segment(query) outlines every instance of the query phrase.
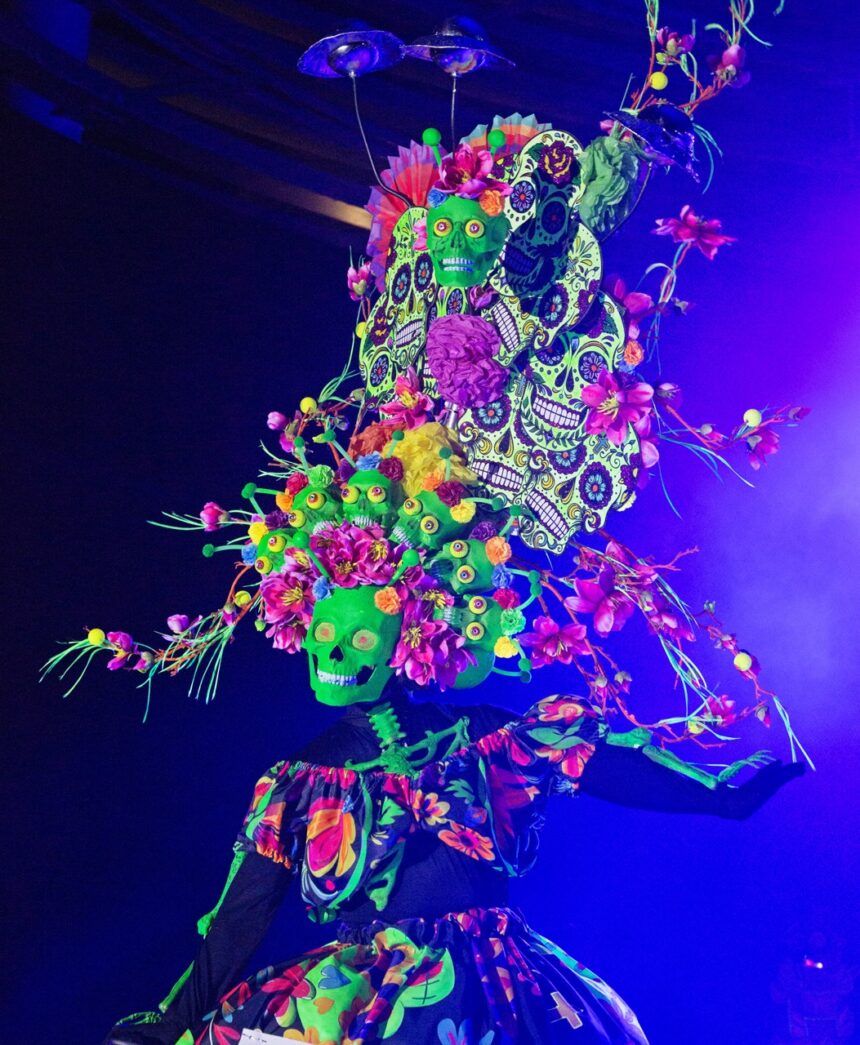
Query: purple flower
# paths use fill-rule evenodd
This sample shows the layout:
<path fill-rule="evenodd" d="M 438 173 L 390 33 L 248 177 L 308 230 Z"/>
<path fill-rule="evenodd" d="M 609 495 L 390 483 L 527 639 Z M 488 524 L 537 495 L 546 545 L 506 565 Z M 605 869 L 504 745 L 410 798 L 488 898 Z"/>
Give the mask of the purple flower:
<path fill-rule="evenodd" d="M 604 636 L 614 631 L 619 631 L 634 612 L 635 606 L 631 599 L 615 587 L 615 576 L 612 568 L 606 568 L 600 572 L 596 580 L 575 579 L 574 584 L 577 595 L 567 597 L 564 601 L 565 608 L 571 612 L 593 614 L 594 628 L 599 634 Z"/>
<path fill-rule="evenodd" d="M 214 502 L 207 502 L 204 506 L 200 513 L 200 517 L 204 525 L 205 532 L 213 532 L 219 529 L 220 526 L 229 519 L 229 513 Z"/>
<path fill-rule="evenodd" d="M 766 463 L 767 457 L 776 453 L 779 448 L 779 434 L 771 427 L 763 427 L 746 439 L 750 465 L 757 470 Z"/>
<path fill-rule="evenodd" d="M 469 533 L 469 539 L 485 541 L 492 537 L 497 535 L 498 529 L 496 525 L 488 520 L 483 520 L 475 525 Z"/>
<path fill-rule="evenodd" d="M 313 610 L 312 577 L 299 572 L 289 572 L 282 574 L 269 574 L 262 578 L 260 588 L 264 609 L 264 619 L 270 624 L 293 623 L 298 619 L 309 618 Z"/>
<path fill-rule="evenodd" d="M 176 634 L 180 634 L 188 629 L 190 622 L 189 616 L 184 614 L 175 614 L 167 617 L 167 625 L 170 631 Z"/>
<path fill-rule="evenodd" d="M 484 149 L 474 150 L 467 144 L 461 144 L 453 154 L 443 158 L 439 168 L 440 176 L 435 187 L 447 193 L 470 199 L 477 199 L 486 189 L 494 189 L 504 195 L 510 194 L 511 186 L 490 177 L 494 161 L 490 152 Z"/>
<path fill-rule="evenodd" d="M 421 687 L 436 682 L 442 690 L 453 685 L 458 674 L 475 663 L 474 657 L 464 649 L 465 638 L 453 630 L 445 621 L 432 619 L 434 605 L 428 601 L 409 600 L 406 605 L 399 639 L 390 663 L 398 674 L 405 674 L 408 679 Z"/>
<path fill-rule="evenodd" d="M 679 218 L 657 219 L 656 228 L 651 231 L 657 235 L 670 235 L 674 242 L 691 244 L 697 247 L 708 260 L 713 260 L 719 247 L 736 241 L 735 237 L 727 236 L 721 232 L 721 222 L 716 219 L 706 220 L 696 215 L 689 204 L 681 208 Z"/>
<path fill-rule="evenodd" d="M 666 56 L 671 59 L 676 59 L 692 50 L 695 43 L 695 37 L 691 34 L 681 34 L 666 27 L 662 27 L 656 34 L 656 42 Z"/>
<path fill-rule="evenodd" d="M 399 482 L 404 477 L 404 467 L 399 458 L 392 457 L 384 459 L 380 462 L 378 470 L 383 475 L 394 482 Z"/>
<path fill-rule="evenodd" d="M 265 515 L 265 523 L 268 530 L 273 530 L 287 528 L 290 524 L 290 517 L 284 512 L 280 510 L 274 510 Z"/>
<path fill-rule="evenodd" d="M 708 58 L 708 65 L 716 77 L 731 86 L 738 88 L 749 82 L 751 74 L 744 69 L 746 54 L 745 49 L 738 44 L 734 44 L 723 51 L 720 56 L 712 56 Z"/>
<path fill-rule="evenodd" d="M 427 364 L 436 381 L 440 394 L 448 401 L 463 407 L 482 407 L 499 399 L 508 381 L 508 370 L 495 359 L 501 344 L 499 335 L 492 325 L 479 316 L 453 314 L 439 317 L 430 324 L 427 340 Z"/>
<path fill-rule="evenodd" d="M 590 408 L 586 420 L 585 429 L 588 434 L 598 434 L 604 431 L 611 444 L 621 446 L 626 438 L 629 424 L 635 424 L 648 415 L 654 388 L 642 381 L 625 387 L 608 370 L 604 369 L 599 374 L 597 383 L 586 385 L 581 392 L 581 399 Z"/>
<path fill-rule="evenodd" d="M 572 663 L 573 657 L 589 653 L 589 648 L 585 637 L 586 631 L 585 626 L 573 622 L 562 626 L 547 616 L 540 616 L 534 620 L 534 631 L 520 636 L 520 643 L 533 649 L 531 660 L 533 667 L 548 666 L 556 662 L 567 665 Z"/>
<path fill-rule="evenodd" d="M 288 423 L 288 418 L 282 413 L 277 411 L 273 411 L 268 413 L 267 422 L 267 427 L 274 431 L 283 431 Z"/>
<path fill-rule="evenodd" d="M 461 482 L 454 480 L 450 480 L 441 482 L 436 488 L 435 492 L 442 502 L 449 507 L 452 507 L 460 502 L 466 494 L 466 488 Z"/>
<path fill-rule="evenodd" d="M 114 655 L 107 665 L 108 669 L 114 671 L 119 669 L 131 667 L 130 661 L 131 655 L 139 652 L 131 636 L 127 633 L 119 631 L 112 631 L 107 633 L 107 638 L 114 650 Z"/>

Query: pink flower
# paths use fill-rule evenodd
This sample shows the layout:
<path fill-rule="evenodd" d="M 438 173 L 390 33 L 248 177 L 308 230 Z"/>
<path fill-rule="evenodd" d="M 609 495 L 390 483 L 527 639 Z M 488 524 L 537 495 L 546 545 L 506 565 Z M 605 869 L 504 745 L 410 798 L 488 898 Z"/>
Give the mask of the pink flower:
<path fill-rule="evenodd" d="M 283 431 L 288 423 L 288 418 L 282 413 L 278 411 L 272 411 L 268 413 L 267 422 L 267 427 L 273 431 Z"/>
<path fill-rule="evenodd" d="M 694 635 L 681 611 L 660 594 L 650 593 L 648 597 L 645 613 L 648 624 L 653 633 L 665 635 L 676 642 L 681 640 L 694 641 Z"/>
<path fill-rule="evenodd" d="M 515 608 L 520 605 L 521 600 L 519 594 L 511 588 L 500 588 L 492 593 L 493 600 L 503 609 L 510 609 Z"/>
<path fill-rule="evenodd" d="M 424 216 L 413 223 L 412 230 L 414 235 L 413 250 L 418 251 L 427 251 L 427 220 Z"/>
<path fill-rule="evenodd" d="M 174 614 L 167 618 L 167 625 L 170 631 L 176 634 L 180 634 L 188 629 L 190 623 L 190 619 L 188 615 L 180 614 Z"/>
<path fill-rule="evenodd" d="M 205 532 L 212 532 L 218 530 L 221 525 L 229 519 L 229 513 L 214 502 L 207 502 L 200 513 L 200 517 L 204 525 Z"/>
<path fill-rule="evenodd" d="M 383 537 L 381 528 L 374 526 L 364 528 L 345 522 L 338 526 L 319 531 L 311 537 L 311 546 L 336 586 L 348 588 L 364 585 L 385 585 L 391 579 L 396 567 L 390 543 Z"/>
<path fill-rule="evenodd" d="M 647 414 L 634 423 L 634 429 L 639 437 L 639 454 L 643 469 L 649 469 L 655 467 L 659 460 L 659 450 L 657 446 L 657 436 L 651 434 L 651 416 Z"/>
<path fill-rule="evenodd" d="M 481 407 L 500 398 L 508 381 L 509 373 L 495 358 L 501 345 L 500 336 L 492 325 L 479 316 L 453 314 L 439 317 L 430 324 L 427 340 L 427 363 L 441 394 L 447 401 L 463 407 Z"/>
<path fill-rule="evenodd" d="M 309 484 L 308 476 L 304 472 L 298 471 L 294 471 L 287 479 L 285 485 L 286 492 L 294 496 Z"/>
<path fill-rule="evenodd" d="M 107 665 L 108 670 L 114 671 L 119 669 L 132 667 L 131 660 L 131 655 L 140 653 L 130 634 L 119 631 L 110 631 L 106 636 L 114 649 L 114 655 Z"/>
<path fill-rule="evenodd" d="M 716 219 L 707 220 L 697 216 L 690 205 L 683 205 L 679 218 L 657 219 L 656 223 L 657 227 L 652 232 L 657 235 L 669 235 L 677 243 L 690 243 L 698 248 L 708 260 L 713 260 L 720 246 L 735 242 L 736 238 L 721 233 L 721 222 Z"/>
<path fill-rule="evenodd" d="M 309 575 L 297 571 L 280 574 L 268 574 L 261 580 L 260 591 L 263 600 L 265 621 L 271 624 L 294 623 L 305 618 L 309 620 L 313 610 L 313 601 L 312 588 L 313 578 Z"/>
<path fill-rule="evenodd" d="M 723 51 L 720 56 L 712 56 L 708 58 L 708 65 L 716 77 L 724 81 L 731 86 L 739 88 L 748 83 L 751 77 L 750 73 L 744 69 L 746 54 L 745 49 L 738 44 L 734 44 Z"/>
<path fill-rule="evenodd" d="M 368 292 L 371 286 L 372 275 L 370 262 L 365 262 L 357 268 L 350 266 L 347 272 L 347 283 L 350 298 L 354 301 L 360 301 Z"/>
<path fill-rule="evenodd" d="M 531 658 L 532 665 L 536 668 L 550 665 L 556 662 L 566 665 L 570 664 L 575 656 L 587 654 L 589 649 L 586 639 L 586 626 L 572 622 L 562 626 L 547 616 L 540 616 L 534 620 L 534 631 L 520 635 L 520 641 L 524 646 L 532 647 L 533 651 Z"/>
<path fill-rule="evenodd" d="M 677 409 L 681 405 L 682 399 L 682 392 L 680 386 L 671 382 L 663 382 L 655 388 L 655 396 Z"/>
<path fill-rule="evenodd" d="M 272 644 L 274 648 L 290 653 L 300 652 L 304 640 L 307 634 L 307 628 L 311 618 L 308 614 L 290 623 L 280 622 L 267 629 L 266 636 L 272 639 Z"/>
<path fill-rule="evenodd" d="M 610 568 L 604 568 L 595 580 L 583 579 L 575 579 L 574 584 L 577 594 L 564 599 L 565 608 L 570 612 L 578 613 L 593 614 L 594 628 L 599 634 L 604 636 L 614 631 L 619 631 L 634 612 L 635 605 L 631 598 L 615 587 L 615 572 Z"/>
<path fill-rule="evenodd" d="M 435 682 L 443 689 L 453 685 L 457 675 L 475 663 L 474 657 L 464 649 L 465 638 L 453 630 L 445 621 L 432 619 L 433 605 L 430 601 L 412 601 L 406 604 L 400 636 L 390 663 L 398 674 L 405 674 L 409 680 L 421 686 Z"/>
<path fill-rule="evenodd" d="M 622 445 L 627 435 L 628 424 L 640 422 L 650 412 L 650 402 L 653 396 L 653 387 L 641 381 L 624 388 L 615 376 L 604 368 L 598 376 L 598 382 L 584 387 L 580 398 L 590 407 L 585 426 L 586 432 L 590 434 L 605 433 L 610 442 L 617 446 Z"/>
<path fill-rule="evenodd" d="M 628 292 L 624 281 L 618 276 L 610 276 L 604 282 L 604 288 L 625 308 L 628 318 L 628 333 L 630 338 L 637 339 L 640 333 L 640 321 L 654 312 L 654 302 L 650 295 L 635 291 Z"/>
<path fill-rule="evenodd" d="M 432 414 L 433 406 L 432 400 L 420 390 L 420 383 L 414 368 L 410 366 L 405 373 L 398 374 L 395 380 L 394 391 L 396 398 L 380 406 L 380 413 L 385 414 L 387 419 L 384 423 L 408 429 L 417 428 L 427 422 Z"/>
<path fill-rule="evenodd" d="M 750 465 L 757 471 L 766 462 L 767 457 L 776 453 L 779 448 L 779 435 L 772 426 L 762 428 L 747 438 L 746 443 L 748 450 L 748 457 Z"/>
<path fill-rule="evenodd" d="M 667 27 L 663 27 L 656 33 L 656 42 L 666 56 L 674 59 L 693 50 L 696 38 L 691 34 L 681 34 L 671 30 Z"/>
<path fill-rule="evenodd" d="M 439 168 L 440 175 L 435 187 L 445 192 L 471 199 L 477 199 L 486 189 L 495 189 L 505 196 L 510 194 L 511 186 L 490 177 L 494 162 L 493 157 L 487 149 L 474 150 L 469 144 L 461 144 L 453 154 L 443 158 Z"/>
<path fill-rule="evenodd" d="M 714 719 L 719 727 L 725 727 L 730 725 L 737 720 L 737 716 L 733 709 L 737 702 L 729 699 L 724 695 L 716 697 L 708 697 L 705 702 L 710 716 Z"/>

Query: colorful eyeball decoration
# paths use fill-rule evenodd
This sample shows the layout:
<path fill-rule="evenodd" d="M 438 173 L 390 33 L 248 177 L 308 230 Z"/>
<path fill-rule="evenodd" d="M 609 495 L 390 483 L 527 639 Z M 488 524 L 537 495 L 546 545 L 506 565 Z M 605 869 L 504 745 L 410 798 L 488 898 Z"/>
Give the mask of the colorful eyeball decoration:
<path fill-rule="evenodd" d="M 260 575 L 265 575 L 271 572 L 273 565 L 270 559 L 266 556 L 259 556 L 255 562 L 255 568 Z"/>
<path fill-rule="evenodd" d="M 477 621 L 473 621 L 466 626 L 465 633 L 467 638 L 472 641 L 480 641 L 486 633 L 486 630 L 483 624 Z"/>
<path fill-rule="evenodd" d="M 485 224 L 479 219 L 475 218 L 466 222 L 464 229 L 468 238 L 479 238 L 485 233 Z"/>
<path fill-rule="evenodd" d="M 342 487 L 342 499 L 344 504 L 354 504 L 359 500 L 360 492 L 357 486 L 351 485 L 346 485 Z"/>
<path fill-rule="evenodd" d="M 451 555 L 455 558 L 464 558 L 468 555 L 469 547 L 466 541 L 462 540 L 454 540 L 449 545 L 449 550 Z"/>
<path fill-rule="evenodd" d="M 320 509 L 325 505 L 327 498 L 325 494 L 321 491 L 311 491 L 306 498 L 306 504 L 309 509 Z"/>
<path fill-rule="evenodd" d="M 486 612 L 488 607 L 487 599 L 482 596 L 476 595 L 469 598 L 468 605 L 470 611 L 475 614 L 482 614 Z"/>
<path fill-rule="evenodd" d="M 464 584 L 470 583 L 475 579 L 476 573 L 475 569 L 468 564 L 464 564 L 459 567 L 456 572 L 456 577 L 458 581 Z"/>
<path fill-rule="evenodd" d="M 290 525 L 295 528 L 301 528 L 306 523 L 306 514 L 300 509 L 294 509 L 287 513 Z"/>
<path fill-rule="evenodd" d="M 378 504 L 386 500 L 387 492 L 384 487 L 377 485 L 373 485 L 367 491 L 367 495 L 368 499 L 371 503 Z"/>
<path fill-rule="evenodd" d="M 359 629 L 354 635 L 352 641 L 352 645 L 357 649 L 361 651 L 372 651 L 378 644 L 379 638 L 377 634 L 368 629 Z"/>
<path fill-rule="evenodd" d="M 433 225 L 434 234 L 440 237 L 444 237 L 450 234 L 453 227 L 452 222 L 448 219 L 440 217 L 436 219 Z"/>
<path fill-rule="evenodd" d="M 275 534 L 269 537 L 267 541 L 267 548 L 274 553 L 280 553 L 286 548 L 286 540 L 283 535 Z"/>
<path fill-rule="evenodd" d="M 333 642 L 335 637 L 335 627 L 333 623 L 324 621 L 317 624 L 314 630 L 314 638 L 319 642 L 326 643 Z"/>
<path fill-rule="evenodd" d="M 423 533 L 430 534 L 434 534 L 439 531 L 440 525 L 439 521 L 434 515 L 425 515 L 420 522 L 420 528 Z"/>
<path fill-rule="evenodd" d="M 408 498 L 403 502 L 402 509 L 405 515 L 412 516 L 416 515 L 421 512 L 422 508 L 421 502 L 417 499 L 413 498 Z"/>

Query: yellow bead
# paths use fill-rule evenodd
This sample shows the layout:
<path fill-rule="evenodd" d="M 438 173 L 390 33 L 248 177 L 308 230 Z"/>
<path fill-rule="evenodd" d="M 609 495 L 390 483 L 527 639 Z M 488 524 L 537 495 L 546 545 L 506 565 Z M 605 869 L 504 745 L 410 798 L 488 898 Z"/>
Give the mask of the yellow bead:
<path fill-rule="evenodd" d="M 750 428 L 757 428 L 762 422 L 763 418 L 761 412 L 756 409 L 748 409 L 743 416 L 743 421 L 746 426 Z"/>
<path fill-rule="evenodd" d="M 749 671 L 753 664 L 753 660 L 749 653 L 740 650 L 735 656 L 733 662 L 736 669 L 742 672 L 746 672 Z"/>
<path fill-rule="evenodd" d="M 299 404 L 299 407 L 302 413 L 308 414 L 313 412 L 317 409 L 318 403 L 313 397 L 307 396 L 302 398 Z"/>
<path fill-rule="evenodd" d="M 358 323 L 355 329 L 356 336 L 359 340 L 363 340 L 366 330 L 366 322 L 363 321 Z"/>
<path fill-rule="evenodd" d="M 236 606 L 241 608 L 247 605 L 252 599 L 250 592 L 243 590 L 239 590 L 236 594 L 234 600 Z"/>
<path fill-rule="evenodd" d="M 668 77 L 663 71 L 657 71 L 652 73 L 649 81 L 650 85 L 654 90 L 661 91 L 667 87 L 668 83 Z"/>
<path fill-rule="evenodd" d="M 101 629 L 95 628 L 88 631 L 87 636 L 87 641 L 92 645 L 97 647 L 102 645 L 106 640 L 106 633 Z"/>
<path fill-rule="evenodd" d="M 704 732 L 705 727 L 703 723 L 697 719 L 693 718 L 686 723 L 689 733 L 693 735 L 698 735 Z"/>

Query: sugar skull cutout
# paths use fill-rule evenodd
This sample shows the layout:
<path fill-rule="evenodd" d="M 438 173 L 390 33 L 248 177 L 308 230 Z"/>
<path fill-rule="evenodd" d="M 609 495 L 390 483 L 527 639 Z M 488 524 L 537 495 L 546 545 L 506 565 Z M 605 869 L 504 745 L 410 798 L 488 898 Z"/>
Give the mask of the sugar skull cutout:
<path fill-rule="evenodd" d="M 439 205 L 430 209 L 426 218 L 428 248 L 439 286 L 466 288 L 484 283 L 501 249 L 510 228 L 508 220 L 502 213 L 491 217 L 476 200 L 450 195 Z"/>
<path fill-rule="evenodd" d="M 402 614 L 386 614 L 377 608 L 373 597 L 379 589 L 373 585 L 351 588 L 333 588 L 329 596 L 316 602 L 311 621 L 303 646 L 308 655 L 311 686 L 317 700 L 329 706 L 344 706 L 360 702 L 373 702 L 380 697 L 394 670 L 389 664 L 400 633 Z"/>
<path fill-rule="evenodd" d="M 455 519 L 449 506 L 445 504 L 435 492 L 423 491 L 419 495 L 405 499 L 398 511 L 398 521 L 392 531 L 392 537 L 396 542 L 406 544 L 410 547 L 438 551 L 444 543 L 461 531 L 463 523 Z"/>
<path fill-rule="evenodd" d="M 355 525 L 364 527 L 376 523 L 388 528 L 397 517 L 397 511 L 403 499 L 402 487 L 376 469 L 357 470 L 341 488 L 342 509 L 344 517 Z"/>

